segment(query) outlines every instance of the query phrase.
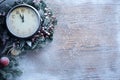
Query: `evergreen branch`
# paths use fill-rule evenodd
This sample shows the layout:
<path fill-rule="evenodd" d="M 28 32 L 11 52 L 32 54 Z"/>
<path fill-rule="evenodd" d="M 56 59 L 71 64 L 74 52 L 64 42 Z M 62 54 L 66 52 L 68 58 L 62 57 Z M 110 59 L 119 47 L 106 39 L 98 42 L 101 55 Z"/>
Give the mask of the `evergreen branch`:
<path fill-rule="evenodd" d="M 5 1 L 7 0 L 1 0 L 0 3 L 1 4 Z"/>

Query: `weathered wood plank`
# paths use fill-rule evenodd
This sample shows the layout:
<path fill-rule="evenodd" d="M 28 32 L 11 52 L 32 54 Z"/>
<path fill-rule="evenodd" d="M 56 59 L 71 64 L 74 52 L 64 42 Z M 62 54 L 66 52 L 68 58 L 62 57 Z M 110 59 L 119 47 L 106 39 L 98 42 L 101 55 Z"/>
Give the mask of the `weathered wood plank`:
<path fill-rule="evenodd" d="M 21 60 L 21 68 L 22 68 L 24 72 L 23 76 L 21 76 L 20 80 L 120 80 L 120 49 L 120 4 L 119 6 L 120 1 L 118 0 L 99 0 L 101 1 L 95 0 L 46 0 L 46 1 L 51 8 L 52 8 L 56 15 L 58 19 L 58 23 L 54 37 L 54 41 L 46 47 L 45 48 L 30 52 Z"/>

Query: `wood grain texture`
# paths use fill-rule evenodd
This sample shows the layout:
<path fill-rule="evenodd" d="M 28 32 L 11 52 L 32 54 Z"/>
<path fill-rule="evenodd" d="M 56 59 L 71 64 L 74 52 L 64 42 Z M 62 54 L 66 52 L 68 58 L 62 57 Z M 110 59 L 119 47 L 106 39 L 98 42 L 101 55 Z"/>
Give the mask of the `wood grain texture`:
<path fill-rule="evenodd" d="M 120 80 L 120 4 L 119 6 L 120 1 L 118 0 L 46 0 L 48 6 L 52 8 L 58 20 L 58 25 L 57 25 L 55 33 L 53 42 L 49 44 L 45 48 L 36 50 L 34 51 L 29 51 L 27 55 L 23 57 L 23 58 L 24 59 L 20 60 L 21 64 L 21 68 L 24 72 L 22 76 L 21 76 L 19 80 Z"/>

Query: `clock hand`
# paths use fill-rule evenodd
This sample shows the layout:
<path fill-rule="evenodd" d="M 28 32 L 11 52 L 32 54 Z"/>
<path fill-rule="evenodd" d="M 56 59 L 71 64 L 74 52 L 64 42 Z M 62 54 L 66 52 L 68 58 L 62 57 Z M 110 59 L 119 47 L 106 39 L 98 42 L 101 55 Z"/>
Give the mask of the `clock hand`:
<path fill-rule="evenodd" d="M 24 21 L 24 15 L 21 15 L 20 13 L 20 17 L 22 20 L 23 23 Z"/>
<path fill-rule="evenodd" d="M 24 15 L 22 15 L 22 22 L 24 22 Z"/>

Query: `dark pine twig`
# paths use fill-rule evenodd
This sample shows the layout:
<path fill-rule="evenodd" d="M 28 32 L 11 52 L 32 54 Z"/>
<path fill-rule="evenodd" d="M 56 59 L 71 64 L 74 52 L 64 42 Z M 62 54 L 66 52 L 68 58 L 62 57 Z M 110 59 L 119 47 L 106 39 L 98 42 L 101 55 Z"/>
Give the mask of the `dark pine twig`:
<path fill-rule="evenodd" d="M 0 4 L 1 4 L 6 0 L 0 0 Z"/>

